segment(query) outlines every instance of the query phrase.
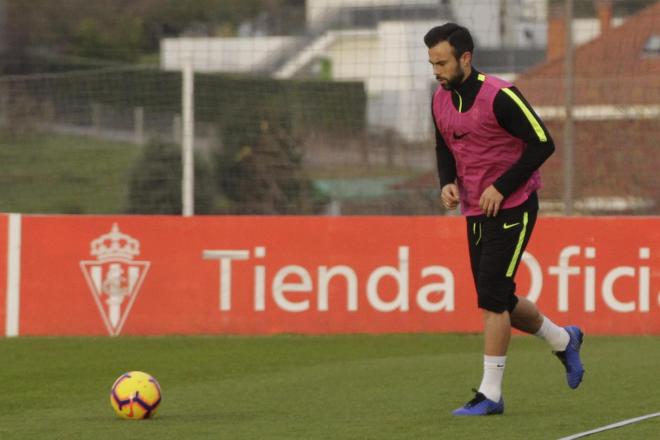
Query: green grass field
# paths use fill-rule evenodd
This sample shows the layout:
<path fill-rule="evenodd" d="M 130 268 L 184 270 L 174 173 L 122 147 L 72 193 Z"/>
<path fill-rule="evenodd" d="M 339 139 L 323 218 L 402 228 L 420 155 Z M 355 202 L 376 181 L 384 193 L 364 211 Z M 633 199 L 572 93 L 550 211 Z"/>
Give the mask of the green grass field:
<path fill-rule="evenodd" d="M 84 214 L 121 213 L 125 209 L 129 175 L 134 164 L 141 151 L 139 147 L 125 143 L 105 141 L 81 137 L 37 133 L 16 140 L 0 134 L 0 191 L 3 195 L 0 199 L 0 212 Z"/>
<path fill-rule="evenodd" d="M 472 335 L 353 335 L 331 336 L 100 338 L 24 338 L 0 340 L 0 439 L 454 439 L 555 439 L 622 420 L 660 411 L 660 398 L 656 389 L 660 362 L 660 337 L 586 337 L 583 353 L 587 371 L 583 385 L 575 392 L 566 387 L 562 367 L 543 342 L 528 336 L 513 337 L 504 385 L 505 415 L 482 418 L 454 418 L 449 413 L 471 397 L 470 388 L 478 386 L 481 376 L 481 336 Z M 116 418 L 109 403 L 109 389 L 116 377 L 128 370 L 145 370 L 158 378 L 163 389 L 163 401 L 154 420 L 127 421 Z M 597 439 L 641 439 L 660 438 L 660 418 L 655 418 L 590 437 Z"/>

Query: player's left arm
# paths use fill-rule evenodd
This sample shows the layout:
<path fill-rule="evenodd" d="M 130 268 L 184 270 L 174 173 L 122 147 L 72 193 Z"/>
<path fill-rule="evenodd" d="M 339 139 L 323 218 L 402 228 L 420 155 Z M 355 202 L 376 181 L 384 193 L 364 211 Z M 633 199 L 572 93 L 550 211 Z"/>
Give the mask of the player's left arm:
<path fill-rule="evenodd" d="M 522 140 L 526 146 L 519 160 L 515 163 L 496 180 L 492 186 L 505 198 L 512 193 L 529 179 L 535 170 L 541 166 L 555 150 L 554 143 L 546 127 L 531 106 L 517 88 L 512 86 L 499 91 L 494 101 L 493 108 L 498 122 L 509 134 Z"/>

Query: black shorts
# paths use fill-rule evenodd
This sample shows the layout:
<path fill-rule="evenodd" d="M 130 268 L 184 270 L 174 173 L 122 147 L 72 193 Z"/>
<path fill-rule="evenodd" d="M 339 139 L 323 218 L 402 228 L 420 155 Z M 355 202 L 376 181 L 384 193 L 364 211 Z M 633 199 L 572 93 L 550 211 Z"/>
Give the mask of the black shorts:
<path fill-rule="evenodd" d="M 538 211 L 538 197 L 534 192 L 524 203 L 516 207 L 501 210 L 496 217 L 488 217 L 484 215 L 467 217 L 468 238 L 471 267 L 478 296 L 478 304 L 479 308 L 498 313 L 506 311 L 512 312 L 518 301 L 514 279 L 517 269 L 534 227 Z"/>

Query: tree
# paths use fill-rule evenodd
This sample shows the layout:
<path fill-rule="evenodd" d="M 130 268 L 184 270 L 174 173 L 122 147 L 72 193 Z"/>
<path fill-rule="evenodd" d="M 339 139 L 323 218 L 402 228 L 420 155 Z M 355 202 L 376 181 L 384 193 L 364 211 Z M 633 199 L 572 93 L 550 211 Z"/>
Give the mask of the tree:
<path fill-rule="evenodd" d="M 218 155 L 218 183 L 220 190 L 232 204 L 231 211 L 238 214 L 311 214 L 320 213 L 328 199 L 314 188 L 312 181 L 302 171 L 302 157 L 297 139 L 292 134 L 290 115 L 278 107 L 266 105 L 255 111 L 245 104 L 242 108 L 238 105 L 232 116 L 226 119 L 222 125 L 223 149 Z"/>
<path fill-rule="evenodd" d="M 17 56 L 24 57 L 29 48 L 39 48 L 52 54 L 81 56 L 94 59 L 128 62 L 138 62 L 142 55 L 158 52 L 161 38 L 178 36 L 195 25 L 202 25 L 209 36 L 217 35 L 219 28 L 233 35 L 241 24 L 255 19 L 266 10 L 270 32 L 289 32 L 296 27 L 291 24 L 298 20 L 298 28 L 304 20 L 304 0 L 71 0 L 6 0 L 7 26 L 5 33 L 10 52 Z"/>
<path fill-rule="evenodd" d="M 181 187 L 182 177 L 181 148 L 174 144 L 155 141 L 147 145 L 141 157 L 133 169 L 129 183 L 128 200 L 126 212 L 134 214 L 170 214 L 177 215 L 182 213 L 182 191 Z M 211 213 L 215 198 L 212 182 L 212 172 L 205 166 L 200 158 L 196 158 L 195 165 L 195 214 L 206 214 Z"/>

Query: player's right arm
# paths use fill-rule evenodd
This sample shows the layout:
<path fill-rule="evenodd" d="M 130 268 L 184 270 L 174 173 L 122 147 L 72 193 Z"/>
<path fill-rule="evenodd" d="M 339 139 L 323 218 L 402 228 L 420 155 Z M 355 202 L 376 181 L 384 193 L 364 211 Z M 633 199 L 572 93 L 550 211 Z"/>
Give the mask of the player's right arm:
<path fill-rule="evenodd" d="M 436 160 L 437 168 L 441 189 L 441 200 L 445 208 L 450 209 L 455 209 L 459 202 L 459 195 L 458 188 L 456 184 L 456 168 L 455 159 L 435 124 L 435 116 L 434 119 L 436 143 Z"/>

